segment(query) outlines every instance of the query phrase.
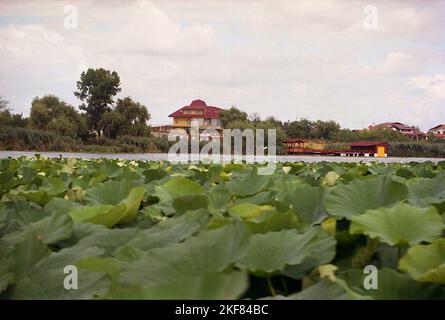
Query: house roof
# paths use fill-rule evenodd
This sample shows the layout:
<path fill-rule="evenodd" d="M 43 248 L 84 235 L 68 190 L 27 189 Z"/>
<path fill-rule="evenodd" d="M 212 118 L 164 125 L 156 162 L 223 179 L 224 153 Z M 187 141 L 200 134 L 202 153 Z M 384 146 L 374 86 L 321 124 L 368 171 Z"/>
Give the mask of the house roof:
<path fill-rule="evenodd" d="M 359 141 L 350 143 L 349 142 L 349 146 L 354 147 L 368 147 L 377 146 L 388 145 L 388 143 L 387 142 L 375 141 Z"/>
<path fill-rule="evenodd" d="M 374 130 L 384 128 L 395 128 L 398 130 L 410 130 L 413 132 L 409 133 L 405 132 L 400 132 L 404 134 L 412 136 L 424 135 L 425 134 L 420 131 L 416 128 L 416 127 L 404 124 L 400 122 L 384 122 L 386 123 L 382 123 L 375 125 L 373 125 L 369 126 L 369 130 Z"/>
<path fill-rule="evenodd" d="M 415 130 L 415 127 L 414 126 L 410 126 L 399 122 L 392 122 L 394 123 L 390 123 L 390 125 L 398 129 L 405 130 Z"/>
<path fill-rule="evenodd" d="M 203 100 L 197 99 L 198 100 L 193 100 L 190 105 L 187 105 L 169 115 L 169 117 L 184 118 L 219 118 L 219 113 L 222 109 L 218 107 L 212 106 L 208 106 Z M 185 114 L 184 111 L 187 110 L 202 110 L 204 114 Z"/>
<path fill-rule="evenodd" d="M 440 124 L 430 129 L 430 131 L 442 128 L 445 128 L 445 124 Z"/>
<path fill-rule="evenodd" d="M 283 139 L 282 142 L 285 143 L 304 143 L 305 141 L 300 139 L 294 138 L 286 138 L 288 139 Z"/>

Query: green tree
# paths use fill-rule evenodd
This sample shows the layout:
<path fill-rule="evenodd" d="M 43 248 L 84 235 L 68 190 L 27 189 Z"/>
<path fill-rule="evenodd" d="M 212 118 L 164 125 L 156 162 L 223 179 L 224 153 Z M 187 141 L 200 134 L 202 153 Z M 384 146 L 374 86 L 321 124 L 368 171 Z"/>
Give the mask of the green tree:
<path fill-rule="evenodd" d="M 226 110 L 222 110 L 219 114 L 222 126 L 225 128 L 231 123 L 237 121 L 243 121 L 247 120 L 248 116 L 247 113 L 240 110 L 235 106 L 232 106 L 230 109 Z"/>
<path fill-rule="evenodd" d="M 284 129 L 287 136 L 293 138 L 307 138 L 305 139 L 313 138 L 315 137 L 314 130 L 314 123 L 311 121 L 307 119 L 303 118 L 304 119 L 297 120 L 290 122 L 285 123 L 284 125 Z"/>
<path fill-rule="evenodd" d="M 73 137 L 84 138 L 88 135 L 88 130 L 85 117 L 78 113 L 75 108 L 53 95 L 46 95 L 41 98 L 37 97 L 33 99 L 30 114 L 30 121 L 31 127 L 42 130 L 55 132 L 61 135 Z"/>
<path fill-rule="evenodd" d="M 0 96 L 0 125 L 4 125 L 18 127 L 26 127 L 28 123 L 28 118 L 22 116 L 24 115 L 21 114 L 15 114 L 11 113 L 11 111 L 9 107 L 9 101 L 4 98 L 5 97 Z"/>
<path fill-rule="evenodd" d="M 9 101 L 7 100 L 2 96 L 0 96 L 0 112 L 7 111 L 9 110 Z"/>
<path fill-rule="evenodd" d="M 149 128 L 147 123 L 150 118 L 150 115 L 146 107 L 140 103 L 133 100 L 129 97 L 117 100 L 115 108 L 104 113 L 101 118 L 100 124 L 106 137 L 115 138 L 118 136 L 128 135 L 133 136 L 144 136 L 149 134 Z"/>
<path fill-rule="evenodd" d="M 114 96 L 121 91 L 119 75 L 114 71 L 106 70 L 102 68 L 96 69 L 89 68 L 86 72 L 82 72 L 80 79 L 77 83 L 77 89 L 79 90 L 74 92 L 75 96 L 79 98 L 84 103 L 80 106 L 80 110 L 86 111 L 88 123 L 89 127 L 93 129 L 100 136 L 103 130 L 104 121 L 101 121 L 102 116 L 107 112 L 111 111 L 111 107 L 114 102 Z"/>
<path fill-rule="evenodd" d="M 314 124 L 314 134 L 316 138 L 319 138 L 327 140 L 333 139 L 336 133 L 340 132 L 340 125 L 334 121 L 325 121 L 317 120 Z"/>

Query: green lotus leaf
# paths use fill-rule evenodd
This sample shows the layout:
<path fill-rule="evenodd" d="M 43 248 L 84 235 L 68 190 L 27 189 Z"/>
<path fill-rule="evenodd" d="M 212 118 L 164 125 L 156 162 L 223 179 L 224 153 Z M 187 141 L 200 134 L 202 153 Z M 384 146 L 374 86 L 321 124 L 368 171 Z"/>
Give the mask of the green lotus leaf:
<path fill-rule="evenodd" d="M 408 249 L 406 255 L 402 257 L 399 263 L 399 269 L 410 274 L 415 280 L 425 282 L 432 282 L 440 284 L 445 284 L 445 237 L 432 242 L 430 245 L 416 245 Z"/>
<path fill-rule="evenodd" d="M 300 221 L 304 222 L 309 225 L 313 225 L 322 222 L 327 215 L 324 207 L 327 189 L 319 186 L 315 187 L 299 183 L 287 184 L 277 195 L 276 200 L 278 203 L 278 208 L 283 211 L 287 210 L 291 210 L 297 214 Z"/>
<path fill-rule="evenodd" d="M 148 169 L 143 172 L 146 178 L 146 182 L 150 182 L 156 180 L 160 180 L 167 176 L 168 174 L 165 170 L 159 169 Z"/>
<path fill-rule="evenodd" d="M 229 191 L 234 195 L 240 197 L 245 197 L 253 195 L 265 189 L 268 184 L 270 180 L 270 175 L 258 175 L 257 170 L 253 169 L 247 173 L 236 177 L 231 181 L 227 182 L 226 186 Z"/>
<path fill-rule="evenodd" d="M 82 206 L 78 203 L 73 201 L 66 200 L 61 198 L 53 198 L 52 200 L 47 203 L 44 207 L 44 211 L 48 213 L 48 214 L 61 213 L 67 214 L 74 208 Z"/>
<path fill-rule="evenodd" d="M 135 187 L 130 190 L 130 191 L 127 197 L 122 200 L 119 204 L 124 204 L 126 207 L 123 217 L 119 222 L 120 223 L 127 223 L 132 221 L 135 220 L 139 210 L 140 204 L 144 196 L 145 189 L 142 187 Z"/>
<path fill-rule="evenodd" d="M 123 264 L 123 269 L 118 276 L 118 283 L 123 286 L 129 286 L 138 285 L 149 286 L 155 283 L 166 283 L 179 280 L 185 277 L 204 275 L 222 271 L 241 258 L 246 254 L 250 233 L 241 221 L 236 221 L 217 229 L 201 231 L 197 236 L 192 237 L 181 243 L 168 245 L 164 247 L 152 249 L 146 252 L 141 259 L 130 263 Z"/>
<path fill-rule="evenodd" d="M 87 270 L 93 272 L 100 272 L 108 274 L 111 277 L 115 276 L 121 269 L 118 262 L 111 258 L 107 257 L 106 258 L 94 256 L 90 256 L 88 257 L 82 258 L 75 263 L 76 267 Z"/>
<path fill-rule="evenodd" d="M 79 250 L 79 251 L 87 249 L 91 247 L 97 247 L 105 251 L 106 255 L 110 255 L 118 248 L 128 243 L 139 236 L 140 230 L 136 228 L 109 229 L 102 225 L 98 225 L 90 223 L 76 223 L 74 225 L 72 235 L 70 239 L 60 244 L 66 247 L 68 247 L 72 250 Z"/>
<path fill-rule="evenodd" d="M 134 186 L 132 181 L 126 180 L 122 180 L 118 181 L 116 180 L 103 183 L 99 183 L 92 187 L 86 190 L 85 200 L 88 203 L 97 205 L 102 204 L 114 205 L 118 204 L 127 197 Z"/>
<path fill-rule="evenodd" d="M 334 282 L 327 279 L 322 279 L 315 284 L 297 293 L 292 294 L 285 298 L 285 300 L 367 300 L 371 299 L 369 296 L 361 295 L 350 289 L 346 283 L 342 280 L 338 279 Z"/>
<path fill-rule="evenodd" d="M 11 190 L 10 194 L 22 197 L 30 201 L 32 201 L 42 206 L 43 206 L 52 199 L 57 196 L 64 193 L 66 189 L 65 184 L 60 180 L 56 178 L 52 178 L 47 180 L 45 185 L 41 186 L 38 190 Z"/>
<path fill-rule="evenodd" d="M 401 200 L 405 199 L 408 193 L 408 189 L 403 183 L 396 181 L 391 176 L 377 176 L 379 177 L 361 180 L 353 180 L 350 184 L 336 186 L 328 195 L 326 199 L 326 209 L 330 215 L 349 218 L 355 215 L 361 214 L 368 210 L 377 209 L 381 207 L 390 207 L 396 204 Z"/>
<path fill-rule="evenodd" d="M 68 239 L 71 235 L 72 230 L 73 226 L 73 221 L 67 213 L 59 211 L 60 212 L 55 212 L 50 216 L 38 221 L 31 224 L 28 228 L 32 229 L 37 236 L 37 238 L 41 239 L 45 244 L 54 244 L 62 240 Z"/>
<path fill-rule="evenodd" d="M 234 202 L 234 204 L 240 204 L 249 203 L 259 205 L 272 204 L 273 194 L 271 191 L 260 191 L 260 192 L 254 195 L 245 197 L 243 198 L 236 198 Z"/>
<path fill-rule="evenodd" d="M 43 206 L 44 205 L 51 200 L 54 196 L 48 193 L 48 191 L 46 190 L 40 189 L 42 190 L 33 190 L 21 191 L 17 193 L 17 195 L 22 196 L 28 200 L 32 201 L 38 204 Z"/>
<path fill-rule="evenodd" d="M 424 207 L 433 204 L 437 204 L 439 205 L 445 202 L 445 174 L 443 173 L 433 178 L 429 179 L 417 179 L 408 184 L 409 194 L 408 198 L 409 202 L 415 205 Z"/>
<path fill-rule="evenodd" d="M 381 241 L 389 244 L 398 246 L 418 244 L 423 241 L 430 242 L 440 237 L 444 226 L 441 218 L 434 207 L 424 208 L 414 207 L 408 204 L 401 203 L 396 206 L 391 208 L 382 208 L 375 210 L 368 210 L 363 215 L 351 217 L 350 233 L 355 234 L 365 234 L 372 238 L 377 238 Z"/>
<path fill-rule="evenodd" d="M 82 207 L 76 208 L 70 211 L 69 215 L 73 220 L 75 222 L 88 222 L 96 224 L 100 224 L 110 228 L 115 225 L 125 217 L 126 212 L 127 208 L 125 204 L 118 205 L 97 205 L 89 207 Z"/>
<path fill-rule="evenodd" d="M 196 211 L 189 211 L 182 215 L 175 218 L 172 218 L 160 223 L 149 229 L 140 232 L 131 239 L 121 245 L 127 244 L 141 250 L 147 251 L 154 248 L 166 246 L 166 245 L 180 242 L 190 237 L 201 230 L 205 226 L 209 219 L 209 217 L 199 210 Z"/>
<path fill-rule="evenodd" d="M 15 244 L 13 252 L 13 258 L 14 264 L 12 270 L 14 274 L 16 283 L 22 279 L 26 277 L 33 272 L 34 268 L 43 260 L 48 257 L 52 253 L 48 246 L 44 244 L 43 240 L 32 229 L 24 234 L 23 240 Z"/>
<path fill-rule="evenodd" d="M 248 203 L 241 203 L 243 204 L 238 204 L 234 206 L 229 209 L 229 213 L 230 215 L 240 217 L 244 219 L 249 220 L 253 219 L 259 215 L 263 212 L 271 211 L 275 211 L 274 207 L 267 205 L 262 206 L 254 204 Z"/>
<path fill-rule="evenodd" d="M 262 210 L 257 216 L 252 219 L 247 220 L 246 225 L 248 226 L 252 233 L 266 233 L 272 231 L 279 231 L 285 229 L 296 229 L 301 227 L 302 225 L 295 214 L 289 211 L 285 213 L 274 210 Z"/>
<path fill-rule="evenodd" d="M 12 269 L 12 259 L 6 260 L 8 259 L 0 259 L 0 293 L 7 289 L 8 286 L 14 282 L 14 274 L 11 269 Z"/>
<path fill-rule="evenodd" d="M 76 249 L 78 248 L 68 248 L 61 251 L 43 255 L 39 254 L 39 260 L 35 259 L 29 260 L 27 257 L 31 255 L 35 257 L 34 248 L 30 247 L 16 255 L 16 264 L 29 261 L 33 263 L 27 264 L 26 273 L 20 272 L 20 276 L 16 275 L 16 281 L 10 293 L 10 298 L 17 299 L 91 299 L 104 294 L 108 290 L 109 282 L 105 273 L 95 273 L 79 269 L 78 272 L 78 290 L 67 290 L 64 286 L 64 280 L 67 275 L 64 271 L 65 267 L 69 265 L 73 265 L 82 258 L 86 259 L 87 257 L 100 255 L 104 252 L 95 247 Z"/>
<path fill-rule="evenodd" d="M 110 299 L 175 299 L 216 300 L 225 300 L 238 299 L 246 290 L 248 286 L 248 277 L 246 273 L 242 272 L 233 272 L 231 273 L 215 273 L 182 278 L 164 283 L 156 283 L 147 286 L 137 285 L 129 287 L 118 287 L 111 291 L 106 297 Z"/>
<path fill-rule="evenodd" d="M 377 289 L 365 289 L 364 284 L 365 278 L 371 274 L 364 273 L 362 269 L 351 269 L 337 275 L 337 277 L 344 281 L 351 290 L 363 296 L 368 296 L 376 300 L 411 300 L 434 299 L 445 299 L 445 293 L 443 289 L 436 285 L 418 282 L 414 281 L 409 275 L 398 272 L 392 269 L 383 268 L 377 271 Z"/>
<path fill-rule="evenodd" d="M 237 262 L 237 266 L 243 269 L 247 269 L 257 276 L 268 277 L 283 272 L 287 266 L 294 266 L 300 264 L 306 259 L 310 257 L 314 254 L 319 254 L 320 249 L 327 252 L 320 264 L 331 261 L 335 254 L 335 241 L 333 237 L 327 235 L 322 229 L 317 227 L 308 230 L 304 233 L 300 233 L 296 230 L 284 230 L 276 232 L 270 232 L 263 234 L 256 234 L 252 235 L 249 245 L 247 255 Z"/>
<path fill-rule="evenodd" d="M 194 194 L 201 194 L 205 192 L 205 189 L 199 184 L 184 177 L 174 177 L 169 180 L 161 186 L 165 189 L 173 196 L 180 196 Z"/>
<path fill-rule="evenodd" d="M 208 197 L 206 195 L 200 194 L 187 194 L 189 195 L 185 195 L 179 196 L 174 199 L 172 204 L 177 213 L 181 214 L 188 210 L 190 210 L 190 211 L 208 207 L 209 203 Z"/>

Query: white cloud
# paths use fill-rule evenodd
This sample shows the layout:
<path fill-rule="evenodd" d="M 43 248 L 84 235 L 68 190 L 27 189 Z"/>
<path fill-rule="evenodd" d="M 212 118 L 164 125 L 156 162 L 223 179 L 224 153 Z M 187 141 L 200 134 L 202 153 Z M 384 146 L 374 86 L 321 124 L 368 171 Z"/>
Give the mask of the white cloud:
<path fill-rule="evenodd" d="M 431 76 L 422 76 L 414 77 L 409 80 L 409 84 L 410 84 L 416 88 L 423 90 L 429 95 L 434 98 L 439 99 L 445 99 L 445 74 L 436 74 Z"/>
<path fill-rule="evenodd" d="M 428 7 L 421 7 L 422 1 L 407 2 L 396 0 L 375 3 L 379 11 L 379 30 L 371 31 L 363 29 L 364 9 L 368 1 L 303 0 L 299 1 L 223 1 L 183 0 L 78 1 L 79 30 L 63 30 L 63 7 L 73 1 L 34 0 L 14 1 L 2 0 L 0 4 L 0 13 L 10 16 L 5 24 L 0 20 L 0 95 L 6 95 L 15 110 L 27 114 L 33 96 L 55 93 L 76 106 L 78 102 L 72 93 L 81 71 L 89 67 L 102 67 L 115 70 L 121 75 L 122 92 L 147 105 L 156 123 L 168 122 L 168 113 L 196 98 L 201 98 L 214 105 L 225 107 L 234 104 L 249 112 L 258 112 L 263 116 L 273 114 L 284 120 L 300 117 L 333 119 L 345 126 L 356 128 L 369 123 L 406 117 L 406 110 L 416 110 L 414 106 L 430 107 L 433 114 L 416 113 L 416 119 L 426 125 L 442 116 L 433 99 L 413 102 L 412 95 L 421 95 L 412 85 L 440 97 L 440 88 L 427 81 L 419 82 L 424 71 L 445 74 L 444 60 L 427 58 L 443 55 L 443 50 L 436 44 L 445 42 L 445 31 L 441 19 L 445 12 L 445 3 L 437 2 Z M 389 92 L 398 98 L 388 99 Z M 26 21 L 31 16 L 40 18 Z"/>

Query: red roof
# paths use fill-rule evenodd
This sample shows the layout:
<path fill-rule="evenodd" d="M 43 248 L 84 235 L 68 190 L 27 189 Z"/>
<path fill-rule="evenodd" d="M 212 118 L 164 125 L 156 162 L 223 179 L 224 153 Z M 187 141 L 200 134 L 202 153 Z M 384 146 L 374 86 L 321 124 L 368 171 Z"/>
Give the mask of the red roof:
<path fill-rule="evenodd" d="M 442 128 L 445 128 L 445 124 L 440 124 L 430 129 L 430 131 Z"/>
<path fill-rule="evenodd" d="M 300 140 L 302 139 L 292 138 L 286 138 L 288 139 L 283 139 L 282 142 L 285 143 L 303 143 L 306 141 Z"/>
<path fill-rule="evenodd" d="M 201 100 L 197 99 L 199 100 L 193 100 L 190 105 L 186 106 L 185 106 L 169 115 L 169 117 L 184 118 L 219 118 L 219 112 L 223 109 L 213 106 L 209 106 L 204 102 L 206 101 Z M 185 114 L 187 113 L 183 112 L 187 110 L 201 110 L 204 112 L 201 114 Z"/>
<path fill-rule="evenodd" d="M 390 123 L 390 125 L 398 129 L 403 130 L 415 130 L 415 127 L 411 126 L 398 122 L 392 122 L 394 123 Z"/>
<path fill-rule="evenodd" d="M 349 144 L 349 146 L 354 147 L 370 147 L 375 146 L 388 145 L 388 143 L 387 142 L 371 141 L 359 141 L 357 142 L 353 142 Z"/>
<path fill-rule="evenodd" d="M 396 129 L 403 134 L 411 136 L 415 136 L 424 135 L 424 133 L 423 133 L 413 126 L 411 126 L 398 122 L 386 122 L 381 124 L 373 125 L 369 126 L 368 130 L 373 130 L 385 128 L 394 128 Z M 399 131 L 401 130 L 409 130 L 413 132 L 409 132 Z"/>

